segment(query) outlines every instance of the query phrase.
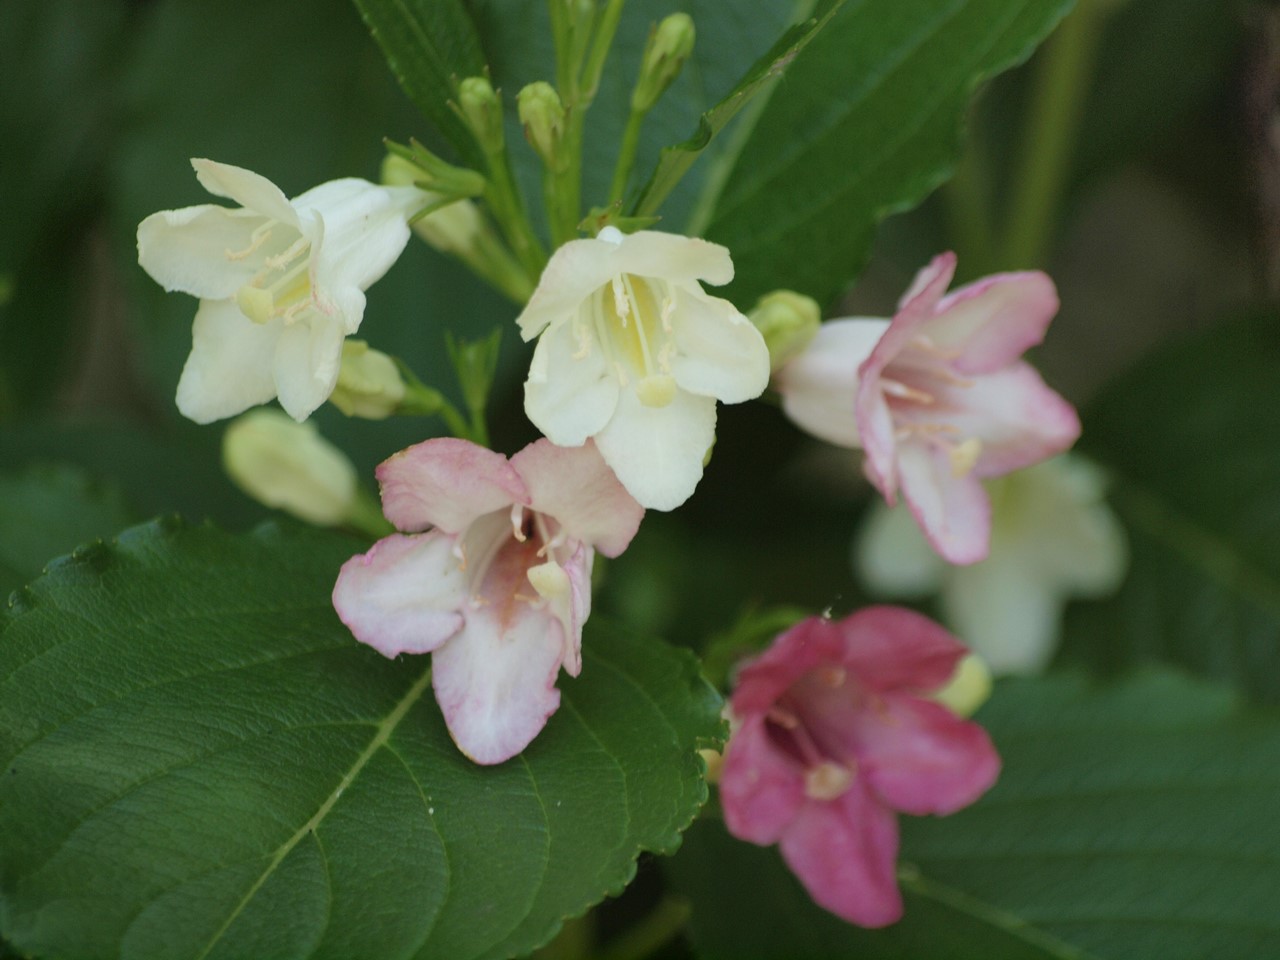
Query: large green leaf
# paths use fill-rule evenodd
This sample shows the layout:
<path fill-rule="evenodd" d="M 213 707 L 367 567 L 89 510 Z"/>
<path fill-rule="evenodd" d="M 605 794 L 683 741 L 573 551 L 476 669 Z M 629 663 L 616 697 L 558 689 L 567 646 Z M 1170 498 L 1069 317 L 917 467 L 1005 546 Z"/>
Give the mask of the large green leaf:
<path fill-rule="evenodd" d="M 80 550 L 16 596 L 0 644 L 0 930 L 20 950 L 56 957 L 383 957 L 498 958 L 527 950 L 549 938 L 563 920 L 628 883 L 640 850 L 672 851 L 706 794 L 695 747 L 718 734 L 718 701 L 689 654 L 592 624 L 580 681 L 561 680 L 562 708 L 522 756 L 490 769 L 467 762 L 450 742 L 430 692 L 428 658 L 384 659 L 352 640 L 329 606 L 336 566 L 360 545 L 333 535 L 287 527 L 238 536 L 174 522 L 135 528 L 113 545 Z"/>
<path fill-rule="evenodd" d="M 904 818 L 903 870 L 907 909 L 900 924 L 877 932 L 847 926 L 813 905 L 774 852 L 729 839 L 719 824 L 699 823 L 670 867 L 677 884 L 694 902 L 693 940 L 704 958 L 963 960 L 1248 960 L 1280 954 L 1280 913 L 1274 906 L 1280 884 L 1280 829 L 1273 814 L 1280 778 L 1274 759 L 1280 749 L 1280 717 L 1240 710 L 1222 690 L 1168 674 L 1149 674 L 1115 687 L 1098 687 L 1074 676 L 1003 684 L 981 715 L 1005 761 L 1001 780 L 979 804 L 949 818 Z"/>
<path fill-rule="evenodd" d="M 865 0 L 845 6 L 788 71 L 787 80 L 774 92 L 710 210 L 710 221 L 693 225 L 732 250 L 737 274 L 729 295 L 742 304 L 777 286 L 794 288 L 825 302 L 834 298 L 856 275 L 867 255 L 875 224 L 885 215 L 914 206 L 949 175 L 958 153 L 960 120 L 972 89 L 982 80 L 1023 60 L 1072 5 L 1070 0 Z"/>
<path fill-rule="evenodd" d="M 1075 610 L 1068 623 L 1066 655 L 1114 666 L 1150 659 L 1168 659 L 1230 682 L 1270 702 L 1280 701 L 1280 420 L 1275 415 L 1276 370 L 1280 368 L 1280 330 L 1273 315 L 1229 325 L 1157 353 L 1115 383 L 1086 411 L 1082 448 L 1110 470 L 1112 501 L 1129 530 L 1133 560 L 1127 581 L 1113 600 Z"/>

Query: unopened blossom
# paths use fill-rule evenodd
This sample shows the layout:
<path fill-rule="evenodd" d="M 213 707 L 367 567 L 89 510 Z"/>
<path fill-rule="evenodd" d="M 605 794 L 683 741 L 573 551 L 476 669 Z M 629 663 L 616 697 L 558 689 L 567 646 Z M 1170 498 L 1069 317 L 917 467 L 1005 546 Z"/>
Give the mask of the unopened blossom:
<path fill-rule="evenodd" d="M 938 593 L 944 618 L 997 674 L 1036 673 L 1048 666 L 1060 636 L 1063 610 L 1070 597 L 1099 597 L 1117 589 L 1127 569 L 1128 555 L 1123 528 L 1105 501 L 1105 484 L 1100 469 L 1081 457 L 1067 454 L 988 483 L 993 511 L 990 555 L 977 564 L 952 568 L 938 559 L 902 507 L 874 509 L 855 544 L 854 563 L 866 585 L 886 596 L 911 600 Z"/>
<path fill-rule="evenodd" d="M 895 871 L 899 842 L 897 813 L 947 815 L 974 802 L 994 783 L 1001 765 L 985 730 L 926 697 L 949 682 L 966 650 L 949 633 L 922 615 L 897 607 L 870 607 L 837 622 L 811 617 L 782 634 L 767 651 L 741 669 L 730 706 L 739 724 L 728 745 L 720 778 L 720 793 L 727 829 L 736 837 L 760 845 L 778 844 L 784 860 L 818 904 L 851 923 L 874 928 L 896 922 L 904 911 Z"/>
<path fill-rule="evenodd" d="M 278 397 L 282 407 L 296 420 L 304 420 L 328 398 L 337 380 L 343 339 L 359 328 L 365 308 L 364 290 L 380 278 L 403 251 L 409 236 L 408 217 L 422 205 L 422 193 L 413 187 L 382 187 L 354 177 L 326 182 L 290 200 L 269 180 L 249 170 L 204 159 L 192 159 L 198 180 L 211 194 L 238 202 L 239 208 L 208 204 L 155 213 L 138 227 L 139 263 L 165 290 L 185 292 L 200 298 L 193 329 L 193 345 L 177 388 L 177 406 L 184 415 L 200 424 L 222 419 Z"/>
<path fill-rule="evenodd" d="M 734 271 L 726 248 L 701 240 L 646 230 L 627 236 L 609 226 L 597 238 L 569 241 L 555 252 L 518 323 L 525 340 L 539 337 L 525 386 L 525 413 L 554 444 L 577 447 L 591 437 L 623 485 L 644 506 L 668 511 L 682 504 L 696 488 L 715 435 L 716 401 L 738 403 L 760 395 L 769 380 L 769 355 L 761 334 L 730 302 L 705 294 L 700 281 L 718 285 L 731 281 Z"/>
<path fill-rule="evenodd" d="M 826 441 L 865 450 L 865 473 L 891 506 L 900 492 L 933 548 L 950 563 L 971 564 L 987 556 L 990 530 L 990 505 L 981 480 L 1023 468 L 1068 449 L 1079 435 L 1080 423 L 1073 407 L 1050 388 L 1020 355 L 1041 341 L 1059 304 L 1052 281 L 1040 271 L 995 275 L 945 294 L 956 265 L 953 253 L 940 255 L 919 273 L 892 320 L 851 318 L 825 323 L 807 350 L 775 375 L 786 413 L 805 430 Z"/>
<path fill-rule="evenodd" d="M 356 637 L 388 657 L 432 652 L 433 687 L 450 734 L 463 753 L 480 764 L 496 764 L 520 753 L 558 708 L 560 696 L 555 684 L 561 668 L 575 677 L 581 669 L 581 631 L 590 611 L 590 582 L 595 549 L 612 558 L 624 550 L 639 526 L 643 511 L 620 485 L 591 444 L 566 450 L 541 439 L 509 459 L 465 440 L 431 439 L 394 455 L 377 468 L 385 517 L 402 533 L 387 537 L 343 565 L 333 593 L 334 608 Z"/>

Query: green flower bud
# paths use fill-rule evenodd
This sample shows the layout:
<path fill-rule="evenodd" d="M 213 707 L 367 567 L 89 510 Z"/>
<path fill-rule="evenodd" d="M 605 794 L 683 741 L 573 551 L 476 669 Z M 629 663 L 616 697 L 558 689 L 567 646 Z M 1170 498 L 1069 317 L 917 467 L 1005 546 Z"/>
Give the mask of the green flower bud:
<path fill-rule="evenodd" d="M 930 695 L 932 699 L 962 717 L 970 717 L 989 698 L 992 688 L 992 677 L 986 664 L 976 653 L 969 653 L 961 659 L 948 683 Z"/>
<path fill-rule="evenodd" d="M 273 409 L 261 408 L 241 416 L 228 427 L 223 438 L 223 463 L 229 476 L 248 496 L 269 507 L 280 509 L 310 523 L 331 527 L 346 522 L 357 505 L 358 495 L 355 468 L 345 455 L 322 437 L 312 422 L 298 423 L 283 413 Z"/>
<path fill-rule="evenodd" d="M 680 73 L 684 63 L 692 53 L 695 37 L 695 29 L 692 19 L 685 13 L 676 13 L 664 18 L 651 33 L 643 56 L 640 73 L 631 100 L 632 111 L 647 113 Z"/>
<path fill-rule="evenodd" d="M 501 101 L 486 77 L 470 77 L 460 83 L 457 95 L 457 105 L 458 111 L 487 156 L 496 156 L 504 151 L 503 116 Z"/>
<path fill-rule="evenodd" d="M 747 316 L 761 333 L 769 350 L 771 369 L 776 370 L 802 352 L 815 336 L 821 321 L 820 306 L 811 298 L 789 290 L 780 290 L 764 295 Z"/>
<path fill-rule="evenodd" d="M 369 419 L 384 419 L 394 413 L 404 398 L 406 390 L 401 374 L 394 360 L 385 354 L 369 348 L 366 342 L 348 338 L 343 344 L 342 359 L 337 384 L 329 400 L 346 415 Z"/>
<path fill-rule="evenodd" d="M 559 96 L 551 85 L 542 80 L 523 87 L 517 98 L 519 116 L 527 139 L 548 169 L 560 170 L 566 166 L 568 159 L 560 148 L 565 126 L 565 112 Z"/>

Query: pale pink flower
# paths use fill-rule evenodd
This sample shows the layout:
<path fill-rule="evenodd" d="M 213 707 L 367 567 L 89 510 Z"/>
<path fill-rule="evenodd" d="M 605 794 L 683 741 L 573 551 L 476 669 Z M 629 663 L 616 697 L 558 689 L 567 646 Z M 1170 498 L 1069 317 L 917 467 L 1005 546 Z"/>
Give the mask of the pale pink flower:
<path fill-rule="evenodd" d="M 904 910 L 895 875 L 898 841 L 896 812 L 947 815 L 973 802 L 995 782 L 1001 763 L 984 729 L 925 697 L 948 682 L 966 649 L 929 618 L 900 607 L 869 607 L 838 622 L 811 617 L 782 634 L 767 651 L 741 669 L 730 707 L 739 724 L 727 748 L 719 788 L 727 827 L 735 837 L 761 845 L 779 844 L 783 858 L 818 904 L 851 923 L 872 927 L 894 923 Z"/>
<path fill-rule="evenodd" d="M 335 609 L 357 638 L 387 656 L 433 652 L 433 688 L 452 738 L 464 754 L 480 764 L 500 763 L 524 750 L 559 706 L 555 684 L 561 666 L 573 677 L 581 671 L 581 631 L 590 611 L 590 580 L 595 549 L 610 557 L 621 554 L 637 530 L 644 511 L 622 488 L 593 445 L 561 449 L 542 439 L 509 459 L 466 441 L 444 438 L 425 441 L 393 456 L 378 467 L 384 514 L 403 533 L 390 535 L 343 565 L 332 595 Z"/>
<path fill-rule="evenodd" d="M 802 428 L 831 443 L 864 448 L 866 475 L 892 506 L 899 490 L 934 549 L 947 561 L 964 565 L 984 559 L 989 549 L 990 503 L 980 481 L 1025 467 L 1068 449 L 1079 435 L 1080 425 L 1074 408 L 1050 388 L 1020 355 L 1041 341 L 1059 304 L 1052 280 L 1041 272 L 1000 273 L 943 295 L 956 269 L 954 253 L 940 255 L 918 274 L 892 320 L 851 318 L 825 323 L 807 350 L 775 375 L 786 413 Z"/>

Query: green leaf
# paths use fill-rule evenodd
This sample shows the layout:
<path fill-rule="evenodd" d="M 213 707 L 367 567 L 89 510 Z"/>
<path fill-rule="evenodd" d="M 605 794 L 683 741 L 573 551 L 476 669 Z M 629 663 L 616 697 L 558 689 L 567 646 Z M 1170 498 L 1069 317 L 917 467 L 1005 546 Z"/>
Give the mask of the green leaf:
<path fill-rule="evenodd" d="M 561 679 L 562 706 L 523 755 L 495 768 L 472 765 L 452 745 L 430 691 L 427 657 L 386 660 L 353 640 L 331 610 L 329 596 L 337 566 L 361 545 L 331 534 L 285 526 L 239 535 L 171 522 L 135 528 L 111 545 L 81 550 L 17 595 L 0 641 L 0 933 L 21 950 L 58 957 L 338 957 L 499 958 L 523 952 L 550 938 L 562 921 L 628 883 L 640 850 L 671 852 L 706 795 L 696 748 L 719 735 L 718 700 L 688 653 L 632 638 L 593 620 L 585 640 L 582 679 Z"/>
<path fill-rule="evenodd" d="M 1170 660 L 1231 683 L 1261 699 L 1280 703 L 1280 420 L 1263 412 L 1274 409 L 1275 373 L 1280 367 L 1280 344 L 1274 315 L 1230 324 L 1159 352 L 1116 381 L 1086 410 L 1082 449 L 1107 467 L 1111 475 L 1111 500 L 1129 530 L 1132 556 L 1130 576 L 1114 599 L 1074 610 L 1068 624 L 1065 655 L 1113 668 L 1147 660 Z"/>
<path fill-rule="evenodd" d="M 769 101 L 723 187 L 708 207 L 707 237 L 730 247 L 737 274 L 727 296 L 745 304 L 772 289 L 788 286 L 828 303 L 855 277 L 866 258 L 875 225 L 885 215 L 913 207 L 950 175 L 958 155 L 960 119 L 975 85 L 1024 59 L 1072 5 L 1070 0 L 869 0 L 845 6 L 793 67 Z"/>
<path fill-rule="evenodd" d="M 780 79 L 797 56 L 829 21 L 845 0 L 826 0 L 816 15 L 790 28 L 743 76 L 726 97 L 700 116 L 698 129 L 691 139 L 662 150 L 656 168 L 634 204 L 632 215 L 642 217 L 654 215 L 697 159 L 701 156 L 716 135 L 754 98 Z"/>
<path fill-rule="evenodd" d="M 1280 919 L 1273 896 L 1280 883 L 1280 834 L 1273 814 L 1280 778 L 1274 759 L 1280 749 L 1280 717 L 1239 709 L 1223 690 L 1169 674 L 1148 674 L 1117 686 L 1097 687 L 1075 676 L 1004 683 L 981 715 L 1005 761 L 1001 780 L 980 803 L 948 818 L 902 818 L 906 917 L 896 926 L 869 932 L 842 923 L 813 904 L 773 851 L 730 840 L 719 824 L 699 823 L 670 867 L 677 886 L 694 900 L 693 939 L 703 958 L 981 960 L 1136 960 L 1247 960 L 1280 954 Z"/>
<path fill-rule="evenodd" d="M 353 0 L 370 32 L 382 51 L 392 72 L 405 92 L 437 130 L 460 154 L 474 165 L 480 160 L 473 137 L 448 104 L 458 80 L 483 74 L 485 67 L 478 36 L 468 13 L 461 0 Z"/>
<path fill-rule="evenodd" d="M 72 466 L 32 466 L 18 474 L 0 473 L 0 597 L 35 578 L 48 561 L 92 539 L 112 536 L 139 518 L 126 506 L 116 487 L 94 484 L 85 473 Z"/>

